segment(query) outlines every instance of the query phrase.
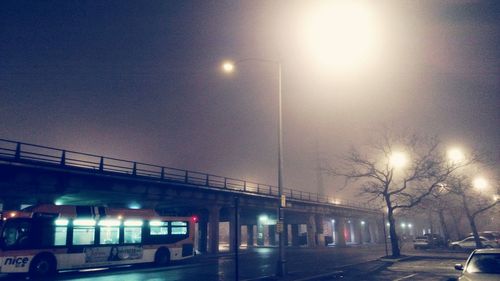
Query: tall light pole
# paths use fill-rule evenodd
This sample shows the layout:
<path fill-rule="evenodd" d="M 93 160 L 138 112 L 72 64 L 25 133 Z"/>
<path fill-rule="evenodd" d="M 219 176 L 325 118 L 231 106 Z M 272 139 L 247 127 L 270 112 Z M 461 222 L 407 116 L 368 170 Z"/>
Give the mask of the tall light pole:
<path fill-rule="evenodd" d="M 256 58 L 247 58 L 233 62 L 227 62 L 223 63 L 222 68 L 224 71 L 229 73 L 234 71 L 235 65 L 247 61 L 253 61 L 263 63 L 270 63 L 277 66 L 278 76 L 278 189 L 277 228 L 279 235 L 279 250 L 276 274 L 278 276 L 282 276 L 286 275 L 286 266 L 284 238 L 284 233 L 283 229 L 284 225 L 284 207 L 285 200 L 282 199 L 283 195 L 283 145 L 282 122 L 282 66 L 280 61 L 271 60 Z"/>

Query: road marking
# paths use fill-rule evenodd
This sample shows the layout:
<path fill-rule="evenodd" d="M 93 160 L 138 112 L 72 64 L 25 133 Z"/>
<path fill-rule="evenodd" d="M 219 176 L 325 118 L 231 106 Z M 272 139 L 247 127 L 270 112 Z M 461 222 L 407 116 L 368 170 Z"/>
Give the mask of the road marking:
<path fill-rule="evenodd" d="M 413 277 L 414 276 L 418 274 L 419 273 L 416 273 L 406 276 L 393 280 L 394 281 L 398 281 Z"/>

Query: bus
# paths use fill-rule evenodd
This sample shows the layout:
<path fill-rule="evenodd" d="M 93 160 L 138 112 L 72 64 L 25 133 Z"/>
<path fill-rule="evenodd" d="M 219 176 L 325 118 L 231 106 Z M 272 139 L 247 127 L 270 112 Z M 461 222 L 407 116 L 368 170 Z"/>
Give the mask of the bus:
<path fill-rule="evenodd" d="M 40 277 L 48 276 L 62 270 L 70 270 L 129 265 L 140 263 L 153 263 L 163 266 L 174 260 L 186 259 L 194 256 L 194 238 L 196 217 L 168 217 L 158 215 L 154 210 L 146 209 L 124 209 L 88 206 L 76 206 L 43 204 L 28 207 L 20 211 L 2 211 L 0 221 L 0 273 L 28 273 L 33 276 Z"/>

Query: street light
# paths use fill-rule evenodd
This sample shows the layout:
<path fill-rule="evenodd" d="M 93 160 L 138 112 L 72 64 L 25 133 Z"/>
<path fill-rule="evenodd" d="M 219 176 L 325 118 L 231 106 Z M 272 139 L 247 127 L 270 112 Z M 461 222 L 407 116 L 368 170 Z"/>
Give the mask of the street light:
<path fill-rule="evenodd" d="M 486 189 L 488 185 L 488 184 L 487 180 L 482 177 L 476 177 L 473 181 L 473 187 L 480 191 L 482 191 Z"/>
<path fill-rule="evenodd" d="M 222 64 L 222 68 L 224 72 L 229 73 L 234 71 L 234 63 L 227 61 Z"/>
<path fill-rule="evenodd" d="M 447 152 L 447 156 L 451 163 L 452 164 L 458 164 L 464 161 L 465 160 L 465 156 L 463 152 L 460 148 L 456 147 L 452 147 L 454 148 L 450 148 Z"/>
<path fill-rule="evenodd" d="M 393 152 L 391 156 L 390 155 L 389 163 L 392 168 L 400 168 L 404 167 L 407 163 L 407 159 L 406 155 L 402 152 L 395 151 L 397 152 Z"/>
<path fill-rule="evenodd" d="M 277 227 L 279 234 L 279 252 L 277 264 L 277 276 L 284 276 L 286 273 L 286 267 L 284 237 L 284 230 L 283 232 L 284 221 L 283 202 L 282 198 L 283 194 L 282 190 L 283 186 L 283 154 L 282 147 L 283 147 L 282 120 L 282 69 L 280 61 L 256 58 L 247 58 L 233 62 L 227 61 L 222 64 L 222 68 L 224 72 L 229 73 L 233 72 L 235 68 L 235 65 L 246 61 L 252 61 L 262 63 L 269 63 L 277 66 L 278 82 L 278 203 L 277 214 L 278 218 Z"/>
<path fill-rule="evenodd" d="M 298 23 L 297 28 L 301 43 L 308 54 L 308 60 L 313 60 L 317 64 L 324 67 L 329 73 L 333 72 L 337 75 L 356 74 L 360 69 L 374 64 L 378 61 L 383 50 L 383 41 L 382 25 L 383 21 L 373 5 L 366 2 L 346 0 L 327 0 L 325 1 L 315 1 L 314 5 L 309 4 L 304 7 L 302 19 Z"/>

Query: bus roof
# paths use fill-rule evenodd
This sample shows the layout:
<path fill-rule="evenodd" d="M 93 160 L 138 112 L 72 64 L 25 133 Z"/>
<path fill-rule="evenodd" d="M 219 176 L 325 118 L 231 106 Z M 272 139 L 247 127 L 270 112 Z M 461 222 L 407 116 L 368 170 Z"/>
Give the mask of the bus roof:
<path fill-rule="evenodd" d="M 52 204 L 41 204 L 30 206 L 19 211 L 10 210 L 1 212 L 3 219 L 18 217 L 33 217 L 37 215 L 42 215 L 66 218 L 80 218 L 78 217 L 95 218 L 111 217 L 122 218 L 138 218 L 145 219 L 162 218 L 155 210 L 149 209 L 137 209 L 117 208 L 113 208 L 93 206 L 56 205 Z"/>

